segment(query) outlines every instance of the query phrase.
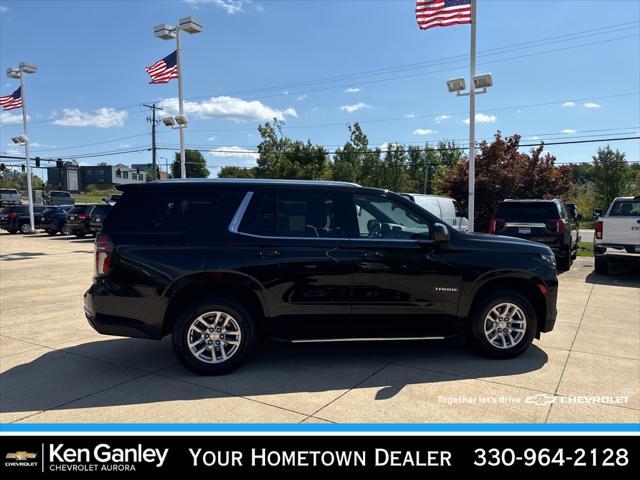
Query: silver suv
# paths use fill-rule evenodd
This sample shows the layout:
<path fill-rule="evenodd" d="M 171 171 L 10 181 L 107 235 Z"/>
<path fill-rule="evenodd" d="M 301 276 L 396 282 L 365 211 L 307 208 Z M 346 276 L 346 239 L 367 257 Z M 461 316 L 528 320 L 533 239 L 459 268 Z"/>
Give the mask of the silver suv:
<path fill-rule="evenodd" d="M 20 193 L 15 189 L 10 189 L 2 188 L 0 191 L 0 206 L 18 205 L 22 204 Z"/>

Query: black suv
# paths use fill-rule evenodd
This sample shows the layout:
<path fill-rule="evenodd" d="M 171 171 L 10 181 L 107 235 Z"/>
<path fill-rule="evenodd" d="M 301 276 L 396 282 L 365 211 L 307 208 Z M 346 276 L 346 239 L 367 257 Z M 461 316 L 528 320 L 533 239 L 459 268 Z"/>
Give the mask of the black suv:
<path fill-rule="evenodd" d="M 89 219 L 89 228 L 92 234 L 97 234 L 102 228 L 102 226 L 107 215 L 111 209 L 112 205 L 105 203 L 96 205 L 91 212 Z"/>
<path fill-rule="evenodd" d="M 70 235 L 71 233 L 66 225 L 66 215 L 69 210 L 73 208 L 72 204 L 62 206 L 53 206 L 45 208 L 41 214 L 40 219 L 40 228 L 50 235 L 56 235 L 59 231 L 64 235 Z"/>
<path fill-rule="evenodd" d="M 90 226 L 90 216 L 96 204 L 77 204 L 72 209 L 67 212 L 65 221 L 66 223 L 66 228 L 74 235 L 79 238 L 81 238 L 92 233 Z"/>
<path fill-rule="evenodd" d="M 12 234 L 16 233 L 19 231 L 26 234 L 31 232 L 29 208 L 28 204 L 21 205 L 6 207 L 4 210 L 0 211 L 0 228 L 5 230 Z M 35 228 L 40 228 L 41 215 L 45 208 L 43 205 L 33 205 L 34 219 L 34 224 Z"/>
<path fill-rule="evenodd" d="M 336 182 L 265 180 L 174 180 L 118 186 L 125 194 L 111 210 L 95 243 L 96 276 L 85 296 L 85 313 L 91 325 L 102 334 L 159 339 L 172 333 L 174 351 L 183 364 L 201 374 L 224 374 L 240 364 L 259 336 L 294 342 L 319 342 L 353 340 L 439 339 L 463 332 L 481 352 L 493 357 L 508 358 L 522 353 L 541 332 L 552 331 L 556 316 L 557 278 L 552 251 L 544 245 L 520 239 L 464 233 L 442 224 L 439 219 L 404 197 L 387 191 Z"/>
<path fill-rule="evenodd" d="M 545 244 L 551 248 L 556 257 L 557 265 L 559 270 L 569 270 L 573 261 L 576 257 L 580 239 L 578 223 L 582 216 L 570 213 L 562 200 L 556 199 L 506 200 L 498 204 L 496 213 L 490 224 L 490 233 L 495 234 L 521 238 Z"/>

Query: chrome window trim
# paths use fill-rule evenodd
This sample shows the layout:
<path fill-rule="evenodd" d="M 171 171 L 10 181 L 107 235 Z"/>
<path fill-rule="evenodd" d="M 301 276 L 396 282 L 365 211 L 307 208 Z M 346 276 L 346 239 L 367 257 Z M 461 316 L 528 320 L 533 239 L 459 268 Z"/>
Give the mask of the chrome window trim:
<path fill-rule="evenodd" d="M 274 240 L 278 239 L 291 240 L 314 240 L 318 241 L 331 240 L 351 241 L 350 240 L 366 241 L 381 242 L 379 241 L 390 242 L 418 243 L 418 240 L 404 239 L 379 239 L 352 237 L 299 237 L 277 236 L 270 236 L 254 234 L 239 231 L 239 226 L 241 223 L 254 194 L 254 191 L 248 191 L 245 195 L 234 215 L 229 225 L 228 230 L 232 233 L 249 237 Z"/>

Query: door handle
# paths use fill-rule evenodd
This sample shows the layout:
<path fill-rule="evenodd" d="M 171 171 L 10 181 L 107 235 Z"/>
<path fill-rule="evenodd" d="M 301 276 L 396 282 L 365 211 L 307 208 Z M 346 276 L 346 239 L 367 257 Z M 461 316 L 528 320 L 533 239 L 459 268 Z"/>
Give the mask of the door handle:
<path fill-rule="evenodd" d="M 260 250 L 255 253 L 256 256 L 261 257 L 276 257 L 280 255 L 280 252 L 277 250 Z"/>
<path fill-rule="evenodd" d="M 362 257 L 369 259 L 374 259 L 382 258 L 384 255 L 382 251 L 363 251 L 362 253 Z"/>

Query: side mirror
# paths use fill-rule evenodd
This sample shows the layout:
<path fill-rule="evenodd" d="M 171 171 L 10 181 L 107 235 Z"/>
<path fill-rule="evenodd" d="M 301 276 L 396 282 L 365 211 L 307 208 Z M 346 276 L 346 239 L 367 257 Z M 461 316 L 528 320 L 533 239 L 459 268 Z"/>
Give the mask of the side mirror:
<path fill-rule="evenodd" d="M 593 217 L 596 218 L 601 217 L 603 213 L 602 209 L 593 209 Z"/>
<path fill-rule="evenodd" d="M 448 246 L 450 237 L 449 236 L 449 232 L 446 226 L 440 223 L 435 223 L 434 225 L 433 238 L 437 245 L 442 248 L 446 248 Z"/>

